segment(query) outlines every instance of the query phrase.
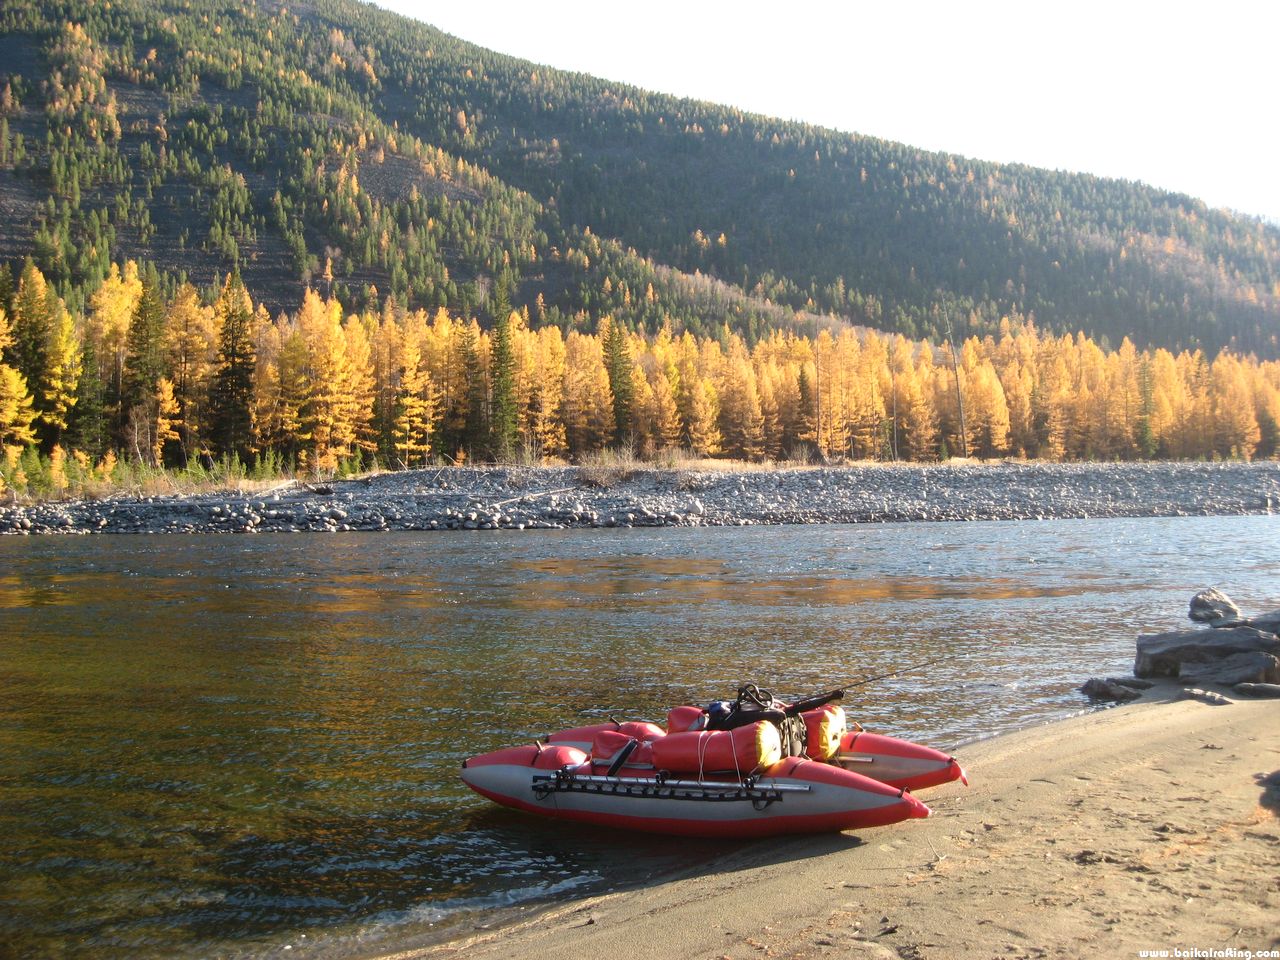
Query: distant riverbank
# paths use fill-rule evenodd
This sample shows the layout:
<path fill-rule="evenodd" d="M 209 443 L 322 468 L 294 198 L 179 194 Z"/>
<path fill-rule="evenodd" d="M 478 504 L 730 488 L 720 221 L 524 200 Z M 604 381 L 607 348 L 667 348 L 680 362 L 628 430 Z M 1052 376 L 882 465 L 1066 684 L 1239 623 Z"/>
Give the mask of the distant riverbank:
<path fill-rule="evenodd" d="M 291 482 L 266 490 L 175 496 L 126 497 L 0 506 L 0 534 L 307 532 L 414 530 L 531 530 L 575 527 L 702 526 L 1258 514 L 1280 510 L 1280 462 L 1075 464 L 1027 463 L 789 467 L 734 470 L 615 467 L 479 467 L 406 471 L 317 484 Z"/>

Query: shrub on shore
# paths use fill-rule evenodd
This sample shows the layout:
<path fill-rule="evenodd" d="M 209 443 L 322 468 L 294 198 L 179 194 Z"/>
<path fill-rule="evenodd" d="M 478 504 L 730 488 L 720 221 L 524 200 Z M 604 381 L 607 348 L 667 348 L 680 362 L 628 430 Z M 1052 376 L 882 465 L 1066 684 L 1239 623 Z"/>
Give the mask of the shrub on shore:
<path fill-rule="evenodd" d="M 101 499 L 113 495 L 153 496 L 158 495 L 186 495 L 223 490 L 252 491 L 294 479 L 294 472 L 277 457 L 262 457 L 250 468 L 234 455 L 204 464 L 194 461 L 184 468 L 165 468 L 137 460 L 119 460 L 111 450 L 95 461 L 79 450 L 67 451 L 56 445 L 48 455 L 33 447 L 8 446 L 0 460 L 0 495 L 17 500 Z"/>

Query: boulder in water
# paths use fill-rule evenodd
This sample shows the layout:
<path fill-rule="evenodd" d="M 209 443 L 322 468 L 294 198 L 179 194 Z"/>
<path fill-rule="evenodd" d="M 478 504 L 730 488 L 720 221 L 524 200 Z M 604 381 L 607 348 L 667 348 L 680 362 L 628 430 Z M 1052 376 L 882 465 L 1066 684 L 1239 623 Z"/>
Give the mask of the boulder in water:
<path fill-rule="evenodd" d="M 1276 634 L 1280 634 L 1280 610 L 1275 610 L 1255 617 L 1244 619 L 1243 624 L 1265 632 Z"/>
<path fill-rule="evenodd" d="M 1195 622 L 1213 624 L 1239 620 L 1239 610 L 1228 596 L 1214 588 L 1207 588 L 1194 595 L 1190 601 L 1189 618 Z"/>
<path fill-rule="evenodd" d="M 1135 677 L 1107 677 L 1106 682 L 1119 685 L 1140 691 L 1152 688 L 1156 684 L 1152 681 L 1134 678 Z"/>
<path fill-rule="evenodd" d="M 1140 692 L 1113 680 L 1092 677 L 1079 689 L 1092 700 L 1101 701 L 1125 702 L 1137 699 L 1141 696 Z"/>
<path fill-rule="evenodd" d="M 1178 681 L 1186 684 L 1211 684 L 1230 686 L 1242 683 L 1269 683 L 1280 681 L 1280 659 L 1268 653 L 1256 650 L 1234 654 L 1212 662 L 1186 662 L 1181 664 Z"/>
<path fill-rule="evenodd" d="M 1250 627 L 1242 626 L 1212 630 L 1190 630 L 1138 636 L 1134 672 L 1137 677 L 1179 677 L 1181 665 L 1187 663 L 1210 663 L 1238 654 L 1258 651 L 1280 656 L 1280 640 L 1276 635 Z"/>

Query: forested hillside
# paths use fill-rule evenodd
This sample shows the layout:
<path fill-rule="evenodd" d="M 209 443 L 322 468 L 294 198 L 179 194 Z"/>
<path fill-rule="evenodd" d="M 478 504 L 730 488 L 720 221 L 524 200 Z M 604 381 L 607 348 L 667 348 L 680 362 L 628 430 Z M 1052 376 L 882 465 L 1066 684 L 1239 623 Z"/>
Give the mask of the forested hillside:
<path fill-rule="evenodd" d="M 934 459 L 958 453 L 1049 458 L 1276 457 L 1280 445 L 1280 231 L 1134 184 L 982 163 L 651 94 L 491 54 L 399 17 L 345 0 L 286 5 L 258 0 L 7 1 L 0 14 L 0 485 L 58 490 L 69 471 L 109 478 L 122 461 L 146 467 L 250 463 L 269 471 L 541 457 L 580 459 L 612 445 L 652 456 L 683 448 L 702 456 Z"/>
<path fill-rule="evenodd" d="M 940 308 L 947 308 L 965 331 L 988 333 L 1010 312 L 1030 314 L 1049 327 L 1118 340 L 1128 334 L 1144 343 L 1238 347 L 1275 352 L 1280 321 L 1280 230 L 1216 210 L 1188 197 L 1116 180 L 974 161 L 890 142 L 742 113 L 732 108 L 673 98 L 492 54 L 370 8 L 362 8 L 358 36 L 393 38 L 382 52 L 391 70 L 378 100 L 385 112 L 538 196 L 552 199 L 564 223 L 587 224 L 683 271 L 703 270 L 776 302 L 833 312 L 873 327 L 938 338 Z M 330 16 L 341 16 L 339 3 L 324 3 Z"/>
<path fill-rule="evenodd" d="M 156 263 L 171 290 L 184 273 L 212 297 L 227 271 L 238 271 L 249 289 L 273 311 L 293 305 L 312 286 L 354 308 L 379 304 L 389 295 L 402 305 L 446 307 L 492 320 L 489 293 L 500 284 L 540 322 L 593 324 L 614 306 L 624 323 L 655 328 L 667 315 L 696 330 L 726 321 L 755 332 L 796 321 L 795 312 L 704 276 L 683 276 L 585 228 L 563 230 L 554 209 L 458 155 L 424 141 L 394 119 L 382 120 L 379 51 L 354 42 L 318 12 L 201 0 L 194 4 L 9 3 L 4 7 L 0 83 L 0 258 L 10 260 L 15 276 L 29 254 L 74 311 L 101 282 L 112 263 L 128 257 Z"/>
<path fill-rule="evenodd" d="M 818 316 L 939 340 L 948 315 L 959 335 L 992 333 L 1006 315 L 1033 316 L 1041 328 L 1147 345 L 1280 353 L 1280 230 L 1212 209 L 1193 199 L 1118 181 L 980 162 L 668 97 L 495 55 L 393 14 L 347 0 L 287 4 L 233 0 L 9 1 L 0 13 L 0 252 L 16 276 L 28 254 L 74 312 L 124 258 L 155 262 L 170 295 L 183 272 L 212 300 L 226 272 L 238 270 L 252 296 L 273 312 L 295 306 L 308 286 L 354 310 L 382 305 L 389 294 L 404 308 L 440 308 L 491 323 L 496 288 L 539 324 L 594 328 L 602 317 L 653 333 L 666 319 L 697 334 L 713 334 L 725 323 L 752 343 L 776 327 L 812 330 Z"/>

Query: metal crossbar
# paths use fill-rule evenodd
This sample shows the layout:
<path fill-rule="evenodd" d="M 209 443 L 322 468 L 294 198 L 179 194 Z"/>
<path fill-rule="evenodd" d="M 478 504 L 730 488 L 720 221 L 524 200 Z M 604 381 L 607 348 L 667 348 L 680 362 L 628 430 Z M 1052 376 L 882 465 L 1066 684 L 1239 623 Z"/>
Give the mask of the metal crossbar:
<path fill-rule="evenodd" d="M 810 792 L 810 785 L 772 783 L 766 786 L 739 782 L 714 783 L 702 781 L 662 780 L 591 775 L 580 775 L 559 771 L 554 774 L 533 777 L 532 788 L 540 799 L 554 792 L 575 792 L 628 797 L 704 801 L 750 801 L 754 803 L 782 802 L 784 793 Z"/>

